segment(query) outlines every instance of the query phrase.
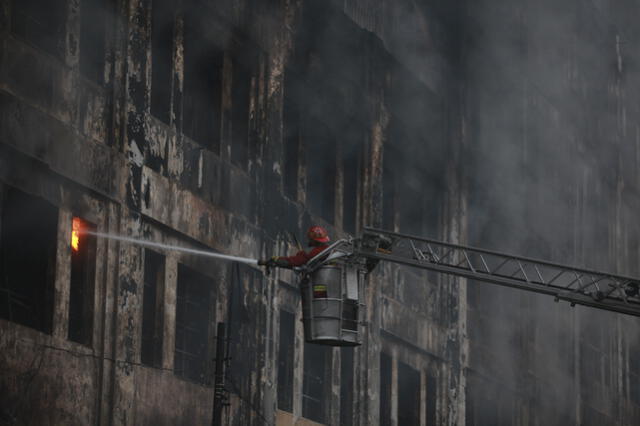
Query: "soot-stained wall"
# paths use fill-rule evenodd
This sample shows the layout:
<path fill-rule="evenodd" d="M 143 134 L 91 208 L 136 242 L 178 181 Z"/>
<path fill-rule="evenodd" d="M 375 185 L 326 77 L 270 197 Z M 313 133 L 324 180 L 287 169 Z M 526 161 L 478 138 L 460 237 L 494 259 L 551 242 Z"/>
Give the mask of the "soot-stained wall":
<path fill-rule="evenodd" d="M 109 424 L 190 425 L 211 423 L 217 322 L 228 326 L 225 424 L 313 424 L 305 415 L 330 424 L 376 425 L 381 407 L 390 407 L 388 417 L 394 425 L 406 418 L 432 423 L 460 423 L 464 417 L 464 287 L 454 280 L 422 276 L 388 266 L 370 276 L 365 293 L 364 344 L 345 355 L 340 348 L 325 349 L 322 366 L 303 364 L 313 346 L 303 344 L 300 301 L 293 273 L 281 270 L 267 277 L 257 269 L 166 250 L 158 254 L 124 242 L 98 238 L 88 257 L 95 282 L 83 290 L 83 313 L 93 316 L 81 339 L 69 339 L 72 262 L 71 236 L 74 216 L 96 226 L 97 231 L 254 258 L 287 254 L 297 249 L 290 233 L 302 240 L 309 224 L 325 225 L 333 238 L 355 233 L 365 225 L 381 226 L 386 198 L 395 202 L 391 227 L 454 240 L 464 237 L 459 157 L 461 117 L 456 86 L 446 71 L 456 60 L 445 48 L 452 41 L 436 28 L 451 17 L 443 6 L 413 10 L 410 3 L 391 7 L 390 21 L 379 4 L 296 1 L 112 0 L 0 1 L 0 201 L 17 191 L 49 208 L 38 213 L 51 236 L 51 260 L 41 276 L 48 277 L 38 303 L 20 301 L 14 272 L 3 277 L 2 300 L 10 306 L 44 307 L 47 327 L 33 327 L 6 309 L 0 322 L 0 359 L 1 417 L 3 424 Z M 399 42 L 401 20 L 417 12 L 428 21 L 412 20 L 417 39 L 410 48 Z M 380 402 L 380 353 L 385 353 L 391 367 L 388 400 Z M 384 169 L 399 171 L 388 196 L 383 192 Z M 414 53 L 427 53 L 439 65 L 422 71 Z M 408 391 L 418 411 L 407 417 L 400 402 Z M 321 395 L 313 410 L 304 406 L 304 400 Z M 288 327 L 280 327 L 280 312 L 289 312 Z M 285 344 L 289 363 L 278 363 Z M 378 16 L 361 13 L 369 6 Z M 431 195 L 420 194 L 423 182 Z"/>

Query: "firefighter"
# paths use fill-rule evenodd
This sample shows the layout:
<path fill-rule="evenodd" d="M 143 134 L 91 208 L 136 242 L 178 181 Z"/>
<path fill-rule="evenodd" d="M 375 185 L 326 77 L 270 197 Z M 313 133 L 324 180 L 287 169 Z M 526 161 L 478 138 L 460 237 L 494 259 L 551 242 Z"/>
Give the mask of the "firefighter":
<path fill-rule="evenodd" d="M 308 251 L 301 250 L 292 256 L 286 257 L 281 257 L 275 256 L 269 259 L 258 260 L 258 265 L 262 266 L 273 267 L 291 268 L 303 265 L 326 249 L 329 245 L 330 239 L 326 230 L 319 226 L 311 226 L 307 232 L 308 244 L 312 249 Z"/>

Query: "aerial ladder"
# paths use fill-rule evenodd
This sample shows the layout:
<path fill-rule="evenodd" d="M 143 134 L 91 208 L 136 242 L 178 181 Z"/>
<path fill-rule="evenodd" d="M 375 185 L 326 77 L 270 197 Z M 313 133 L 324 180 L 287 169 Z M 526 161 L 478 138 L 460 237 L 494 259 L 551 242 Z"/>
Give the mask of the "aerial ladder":
<path fill-rule="evenodd" d="M 361 344 L 361 326 L 364 322 L 364 287 L 367 275 L 382 261 L 418 268 L 552 296 L 555 300 L 568 302 L 572 306 L 581 305 L 640 317 L 640 279 L 503 253 L 373 228 L 365 228 L 361 236 L 357 238 L 338 240 L 304 266 L 295 270 L 299 276 L 302 299 L 305 337 L 308 342 L 336 346 L 355 346 Z"/>

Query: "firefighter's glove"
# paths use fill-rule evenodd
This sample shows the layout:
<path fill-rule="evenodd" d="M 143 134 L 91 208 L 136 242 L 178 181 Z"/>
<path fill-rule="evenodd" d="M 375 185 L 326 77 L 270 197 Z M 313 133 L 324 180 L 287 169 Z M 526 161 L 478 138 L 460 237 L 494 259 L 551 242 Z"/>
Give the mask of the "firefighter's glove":
<path fill-rule="evenodd" d="M 267 259 L 263 259 L 258 261 L 258 265 L 261 266 L 265 266 L 269 268 L 279 266 L 277 262 L 277 257 L 274 256 L 274 257 Z"/>

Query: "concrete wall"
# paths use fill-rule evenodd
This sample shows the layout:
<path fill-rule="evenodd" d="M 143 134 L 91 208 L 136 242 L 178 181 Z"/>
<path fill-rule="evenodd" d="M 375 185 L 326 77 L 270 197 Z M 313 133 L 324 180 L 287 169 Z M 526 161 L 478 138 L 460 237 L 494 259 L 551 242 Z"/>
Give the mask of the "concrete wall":
<path fill-rule="evenodd" d="M 0 180 L 3 190 L 12 186 L 47 200 L 59 208 L 53 333 L 47 334 L 1 319 L 0 377 L 3 393 L 2 415 L 8 424 L 210 424 L 214 393 L 211 383 L 196 384 L 174 374 L 177 271 L 181 262 L 210 277 L 214 295 L 208 332 L 209 357 L 213 358 L 214 323 L 227 321 L 230 335 L 229 402 L 222 418 L 232 424 L 313 424 L 302 418 L 303 338 L 301 324 L 296 325 L 292 414 L 277 410 L 278 313 L 281 306 L 301 317 L 298 295 L 279 282 L 294 284 L 292 273 L 282 270 L 269 277 L 251 271 L 178 253 L 167 253 L 164 286 L 162 365 L 154 368 L 140 363 L 143 292 L 144 252 L 140 247 L 99 238 L 96 269 L 93 343 L 89 347 L 66 339 L 69 296 L 69 238 L 72 215 L 80 214 L 97 224 L 98 230 L 188 247 L 203 248 L 255 258 L 295 251 L 286 231 L 303 238 L 306 227 L 315 222 L 327 226 L 333 238 L 344 235 L 343 219 L 346 214 L 356 215 L 356 227 L 382 224 L 384 155 L 390 121 L 402 117 L 407 128 L 421 128 L 422 114 L 404 116 L 397 87 L 400 75 L 413 75 L 407 64 L 397 60 L 381 40 L 335 6 L 327 4 L 329 28 L 322 26 L 301 45 L 299 34 L 317 24 L 308 2 L 227 2 L 215 8 L 202 1 L 202 13 L 211 8 L 215 30 L 226 42 L 222 70 L 218 148 L 212 150 L 183 135 L 184 43 L 185 21 L 179 7 L 174 21 L 170 121 L 165 124 L 151 114 L 152 80 L 152 25 L 149 1 L 139 0 L 108 1 L 104 79 L 100 85 L 84 77 L 79 69 L 82 1 L 67 1 L 60 55 L 49 54 L 15 34 L 11 27 L 13 1 L 3 0 L 0 17 Z M 387 267 L 371 277 L 366 290 L 366 320 L 364 344 L 355 351 L 353 425 L 379 423 L 379 355 L 382 350 L 415 369 L 421 379 L 421 424 L 426 424 L 427 376 L 437 381 L 437 423 L 460 424 L 464 419 L 464 371 L 463 367 L 464 293 L 456 280 L 443 280 L 438 284 Z M 309 210 L 308 171 L 303 149 L 310 133 L 302 137 L 294 197 L 284 191 L 283 98 L 286 78 L 291 75 L 312 93 L 315 68 L 304 71 L 292 58 L 310 49 L 332 73 L 328 87 L 340 93 L 358 93 L 344 102 L 341 111 L 358 110 L 357 154 L 336 165 L 334 214 L 330 221 Z M 432 129 L 441 151 L 448 153 L 441 178 L 449 195 L 438 199 L 438 208 L 444 212 L 436 231 L 444 238 L 462 240 L 462 191 L 457 171 L 460 131 L 457 97 L 448 100 L 449 83 L 438 84 L 439 95 L 415 76 L 409 85 L 430 96 L 430 108 L 447 122 Z M 231 161 L 234 150 L 232 109 L 235 101 L 234 54 L 249 49 L 257 59 L 249 73 L 248 162 L 241 167 Z M 334 348 L 328 382 L 326 424 L 337 424 L 340 420 L 340 349 Z M 355 211 L 344 210 L 343 167 L 358 166 Z M 316 113 L 337 139 L 336 156 L 343 150 L 342 129 L 328 113 L 337 97 Z M 334 43 L 344 35 L 361 43 L 344 53 Z M 422 128 L 411 132 L 411 143 L 402 148 L 410 155 L 421 142 Z M 401 397 L 394 384 L 393 408 Z M 428 304 L 415 303 L 416 297 L 426 297 Z M 388 413 L 394 424 L 399 419 L 396 412 Z"/>

